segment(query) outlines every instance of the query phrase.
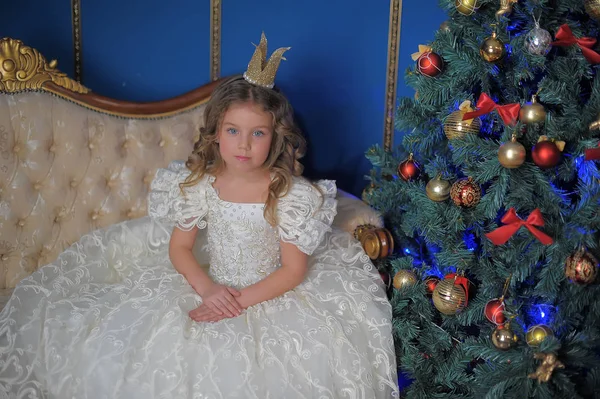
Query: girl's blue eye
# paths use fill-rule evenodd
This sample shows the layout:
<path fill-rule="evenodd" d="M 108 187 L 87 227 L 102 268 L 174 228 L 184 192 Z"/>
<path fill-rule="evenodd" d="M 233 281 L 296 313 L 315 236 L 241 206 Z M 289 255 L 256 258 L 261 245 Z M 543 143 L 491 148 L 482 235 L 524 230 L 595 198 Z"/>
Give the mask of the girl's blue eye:
<path fill-rule="evenodd" d="M 258 136 L 259 137 L 264 135 L 264 132 L 260 131 L 255 131 L 254 134 L 254 136 Z"/>
<path fill-rule="evenodd" d="M 231 134 L 236 134 L 237 132 L 238 131 L 234 128 L 229 128 L 228 127 L 227 132 Z"/>

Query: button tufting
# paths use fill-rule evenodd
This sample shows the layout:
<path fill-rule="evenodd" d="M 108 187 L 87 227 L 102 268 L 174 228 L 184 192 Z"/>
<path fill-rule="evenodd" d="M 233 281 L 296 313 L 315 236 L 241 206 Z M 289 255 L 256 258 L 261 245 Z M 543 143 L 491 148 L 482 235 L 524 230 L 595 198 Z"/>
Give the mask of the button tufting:
<path fill-rule="evenodd" d="M 160 148 L 161 147 L 164 147 L 166 143 L 164 139 L 161 139 L 159 143 Z"/>
<path fill-rule="evenodd" d="M 33 186 L 34 190 L 39 191 L 41 189 L 41 185 L 38 181 L 38 183 L 35 183 Z"/>
<path fill-rule="evenodd" d="M 18 220 L 17 224 L 19 227 L 23 227 L 25 224 L 25 220 L 23 219 L 19 219 L 21 220 Z"/>
<path fill-rule="evenodd" d="M 20 152 L 21 151 L 21 147 L 19 145 L 15 145 L 13 148 L 13 152 L 16 153 Z"/>
<path fill-rule="evenodd" d="M 9 257 L 7 256 L 9 255 L 3 254 L 0 258 L 2 261 L 7 261 Z"/>
<path fill-rule="evenodd" d="M 60 210 L 56 215 L 54 219 L 54 223 L 59 223 L 64 219 L 66 214 L 64 210 Z"/>
<path fill-rule="evenodd" d="M 129 219 L 133 218 L 135 214 L 134 212 L 135 211 L 131 209 L 129 210 L 128 210 L 126 215 Z"/>
<path fill-rule="evenodd" d="M 124 149 L 128 148 L 129 144 L 129 141 L 127 140 L 125 140 L 122 145 L 123 150 Z"/>
<path fill-rule="evenodd" d="M 95 147 L 94 143 L 90 142 L 88 145 L 88 148 L 91 150 L 93 150 Z"/>
<path fill-rule="evenodd" d="M 93 211 L 90 216 L 92 220 L 97 220 L 99 218 L 99 214 L 98 211 Z"/>
<path fill-rule="evenodd" d="M 74 179 L 70 181 L 70 187 L 74 188 L 77 187 L 78 183 L 75 179 Z"/>
<path fill-rule="evenodd" d="M 48 151 L 52 153 L 54 153 L 56 150 L 56 145 L 52 144 L 49 148 Z"/>

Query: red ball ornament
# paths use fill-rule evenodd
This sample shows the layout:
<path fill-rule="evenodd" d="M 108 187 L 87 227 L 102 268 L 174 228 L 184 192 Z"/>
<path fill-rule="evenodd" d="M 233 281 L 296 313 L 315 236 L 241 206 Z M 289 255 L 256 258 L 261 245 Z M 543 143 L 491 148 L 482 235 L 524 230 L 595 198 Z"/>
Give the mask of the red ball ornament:
<path fill-rule="evenodd" d="M 424 52 L 417 60 L 417 70 L 422 74 L 429 77 L 434 77 L 440 74 L 443 70 L 443 61 L 441 57 L 437 54 L 433 52 Z"/>
<path fill-rule="evenodd" d="M 561 151 L 554 142 L 550 141 L 539 141 L 532 149 L 532 157 L 534 162 L 538 167 L 543 168 L 550 168 L 556 166 L 560 161 L 561 155 Z"/>
<path fill-rule="evenodd" d="M 458 206 L 465 207 L 467 208 L 476 206 L 480 201 L 482 193 L 479 185 L 474 182 L 472 177 L 468 177 L 459 180 L 453 184 L 451 188 L 450 195 L 454 203 Z"/>
<path fill-rule="evenodd" d="M 497 325 L 502 325 L 506 320 L 504 313 L 503 313 L 505 309 L 505 305 L 502 298 L 497 298 L 489 301 L 486 303 L 484 311 L 485 317 L 491 322 Z"/>
<path fill-rule="evenodd" d="M 413 154 L 411 153 L 408 159 L 400 163 L 398 167 L 398 174 L 403 180 L 408 181 L 415 179 L 419 176 L 420 172 L 420 168 L 417 162 L 413 158 Z"/>
<path fill-rule="evenodd" d="M 425 279 L 425 284 L 426 290 L 428 295 L 432 295 L 435 288 L 441 279 L 435 276 L 430 276 Z"/>
<path fill-rule="evenodd" d="M 390 277 L 389 273 L 388 273 L 384 271 L 380 271 L 379 273 L 382 280 L 386 288 L 387 289 L 389 290 L 391 286 L 392 280 Z"/>

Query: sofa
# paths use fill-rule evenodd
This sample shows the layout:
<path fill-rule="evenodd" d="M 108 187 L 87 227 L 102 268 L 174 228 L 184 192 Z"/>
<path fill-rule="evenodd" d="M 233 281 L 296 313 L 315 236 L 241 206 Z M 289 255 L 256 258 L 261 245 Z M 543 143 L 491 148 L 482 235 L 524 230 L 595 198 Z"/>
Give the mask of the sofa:
<path fill-rule="evenodd" d="M 87 232 L 126 220 L 147 215 L 146 198 L 150 184 L 157 169 L 167 166 L 171 161 L 187 159 L 202 125 L 204 108 L 218 82 L 211 82 L 177 97 L 150 103 L 127 102 L 101 96 L 70 78 L 58 69 L 56 60 L 48 62 L 40 52 L 16 39 L 4 38 L 0 40 L 0 310 L 10 296 L 12 290 L 19 281 L 57 258 L 59 254 Z M 362 201 L 341 190 L 338 194 L 338 212 L 334 224 L 361 239 L 366 231 L 373 231 L 383 226 L 381 216 Z"/>

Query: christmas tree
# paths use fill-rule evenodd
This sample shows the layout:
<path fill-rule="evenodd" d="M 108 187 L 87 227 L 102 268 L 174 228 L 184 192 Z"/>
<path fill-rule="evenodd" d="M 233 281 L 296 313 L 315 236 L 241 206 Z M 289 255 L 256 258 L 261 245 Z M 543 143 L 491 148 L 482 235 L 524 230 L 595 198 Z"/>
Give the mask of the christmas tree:
<path fill-rule="evenodd" d="M 596 46 L 600 16 L 600 0 L 440 0 L 440 5 L 448 12 L 449 18 L 436 33 L 434 41 L 414 54 L 415 66 L 406 72 L 406 83 L 416 90 L 414 98 L 400 99 L 395 128 L 404 134 L 399 148 L 370 147 L 366 155 L 374 166 L 363 199 L 382 213 L 397 248 L 393 255 L 377 261 L 377 267 L 393 281 L 390 291 L 399 372 L 411 381 L 402 394 L 408 398 L 600 398 L 600 285 L 597 280 L 600 180 L 597 161 L 600 132 L 600 79 L 597 74 L 600 58 Z"/>

